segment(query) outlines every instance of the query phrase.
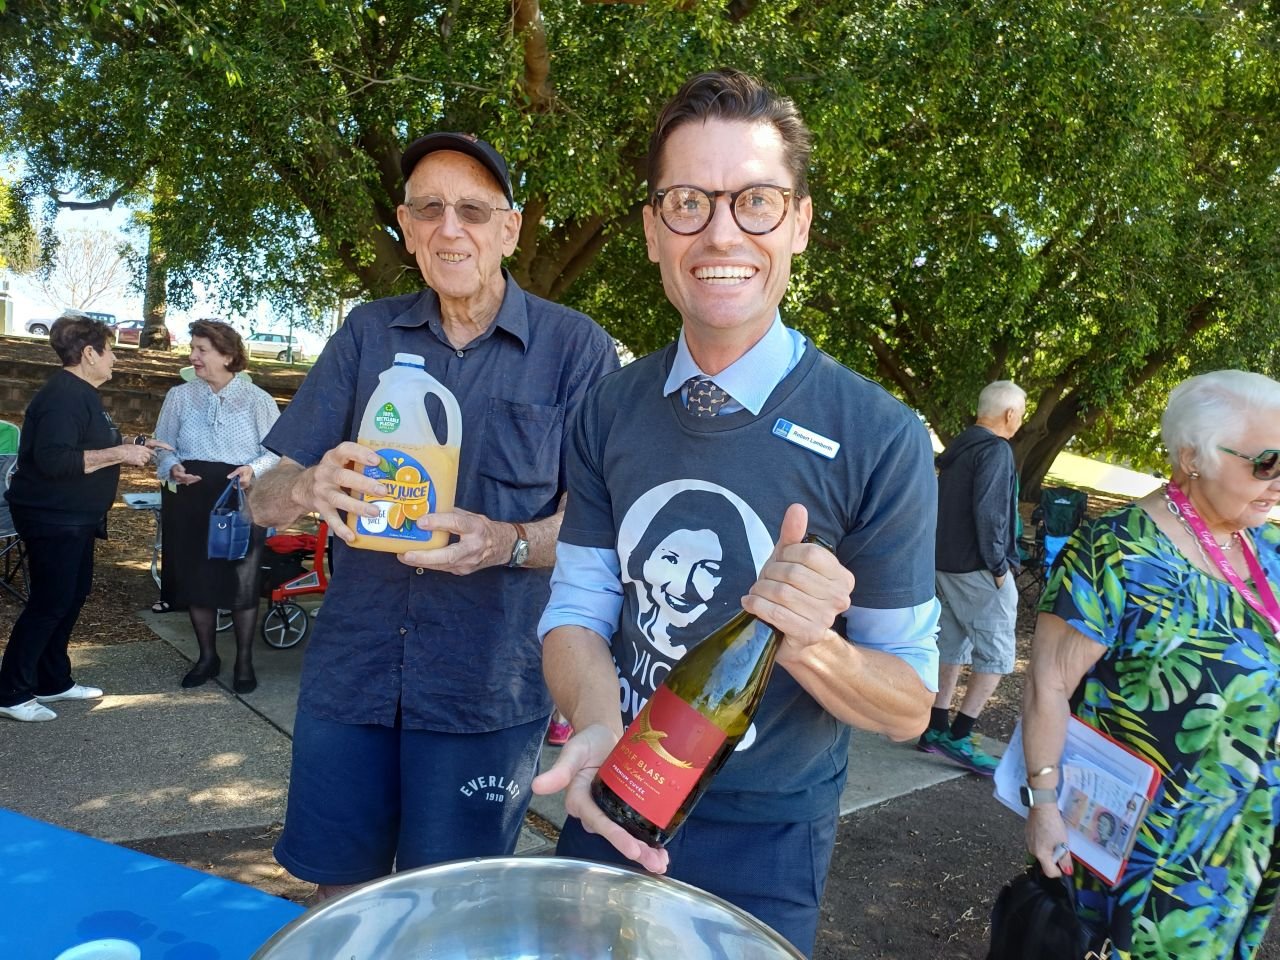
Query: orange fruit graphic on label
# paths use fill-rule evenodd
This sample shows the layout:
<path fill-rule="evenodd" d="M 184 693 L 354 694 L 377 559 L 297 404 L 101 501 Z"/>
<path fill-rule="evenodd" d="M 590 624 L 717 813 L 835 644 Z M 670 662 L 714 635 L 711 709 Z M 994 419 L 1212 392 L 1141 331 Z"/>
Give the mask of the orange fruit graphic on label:
<path fill-rule="evenodd" d="M 394 529 L 401 527 L 404 520 L 404 510 L 400 504 L 393 504 L 388 510 L 387 516 L 389 528 Z"/>
<path fill-rule="evenodd" d="M 403 513 L 406 518 L 412 520 L 416 520 L 424 515 L 427 511 L 428 504 L 426 499 L 415 499 L 413 500 L 406 500 L 403 504 Z"/>
<path fill-rule="evenodd" d="M 403 484 L 410 485 L 418 483 L 422 480 L 419 470 L 415 467 L 408 464 L 397 469 L 395 476 L 396 482 Z"/>

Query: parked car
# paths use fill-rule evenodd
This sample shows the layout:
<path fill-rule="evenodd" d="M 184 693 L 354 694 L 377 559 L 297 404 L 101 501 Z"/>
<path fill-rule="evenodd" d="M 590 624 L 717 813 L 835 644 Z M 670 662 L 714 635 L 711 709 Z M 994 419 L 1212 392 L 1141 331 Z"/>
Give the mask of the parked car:
<path fill-rule="evenodd" d="M 49 319 L 33 319 L 26 322 L 25 327 L 27 333 L 36 336 L 47 336 L 52 326 L 54 321 Z M 73 312 L 81 313 L 115 327 L 116 319 L 114 314 L 83 310 Z M 72 311 L 63 311 L 67 313 Z"/>
<path fill-rule="evenodd" d="M 138 345 L 140 341 L 140 336 L 146 322 L 142 320 L 127 320 L 111 325 L 117 343 Z M 167 331 L 170 348 L 175 345 L 175 337 L 172 331 Z"/>
<path fill-rule="evenodd" d="M 273 333 L 254 333 L 243 340 L 251 357 L 267 357 L 282 361 L 289 359 L 289 352 L 292 348 L 292 359 L 296 361 L 304 359 L 304 355 L 297 338 L 293 335 Z"/>

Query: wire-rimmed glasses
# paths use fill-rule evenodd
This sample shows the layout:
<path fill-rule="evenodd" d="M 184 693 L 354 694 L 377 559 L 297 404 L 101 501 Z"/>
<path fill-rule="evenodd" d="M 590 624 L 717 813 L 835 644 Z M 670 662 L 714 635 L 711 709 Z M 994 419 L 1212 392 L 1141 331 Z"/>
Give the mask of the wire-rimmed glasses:
<path fill-rule="evenodd" d="M 512 208 L 494 207 L 485 201 L 477 199 L 465 198 L 452 202 L 446 202 L 441 197 L 427 196 L 407 199 L 405 205 L 414 219 L 427 222 L 437 222 L 443 219 L 445 208 L 452 206 L 459 220 L 467 224 L 481 225 L 489 222 L 494 212 L 507 212 Z"/>

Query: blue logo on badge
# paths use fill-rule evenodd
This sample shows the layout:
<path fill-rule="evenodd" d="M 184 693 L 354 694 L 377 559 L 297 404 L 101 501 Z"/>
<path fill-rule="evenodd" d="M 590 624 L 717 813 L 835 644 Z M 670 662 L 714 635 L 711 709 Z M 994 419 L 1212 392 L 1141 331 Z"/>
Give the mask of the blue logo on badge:
<path fill-rule="evenodd" d="M 772 430 L 773 434 L 786 439 L 794 425 L 793 423 L 784 419 L 778 419 L 775 424 Z"/>

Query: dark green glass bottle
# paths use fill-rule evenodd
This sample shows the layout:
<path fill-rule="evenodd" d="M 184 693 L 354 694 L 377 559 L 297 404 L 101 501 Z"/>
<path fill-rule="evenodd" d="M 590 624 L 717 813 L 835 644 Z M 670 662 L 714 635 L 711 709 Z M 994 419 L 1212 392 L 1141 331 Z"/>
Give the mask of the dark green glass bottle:
<path fill-rule="evenodd" d="M 595 803 L 615 822 L 646 844 L 662 846 L 669 842 L 749 728 L 765 692 L 783 634 L 744 610 L 699 642 L 671 670 L 598 770 L 590 789 Z M 811 535 L 804 540 L 828 546 L 819 538 Z"/>

